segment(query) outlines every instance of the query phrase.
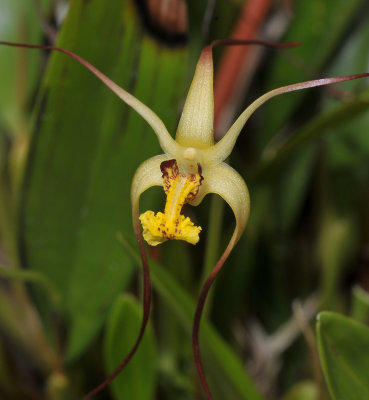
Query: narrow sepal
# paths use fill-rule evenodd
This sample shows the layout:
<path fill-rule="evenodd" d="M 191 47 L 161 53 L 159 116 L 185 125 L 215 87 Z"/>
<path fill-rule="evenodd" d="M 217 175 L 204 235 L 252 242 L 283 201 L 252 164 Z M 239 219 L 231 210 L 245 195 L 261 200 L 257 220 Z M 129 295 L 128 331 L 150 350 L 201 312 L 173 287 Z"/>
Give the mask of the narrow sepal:
<path fill-rule="evenodd" d="M 170 156 L 164 154 L 152 157 L 142 163 L 136 171 L 132 181 L 131 188 L 131 196 L 132 212 L 134 224 L 135 231 L 136 235 L 141 231 L 139 220 L 139 199 L 142 193 L 148 189 L 153 186 L 163 186 L 163 181 L 161 167 L 161 163 L 170 159 Z"/>
<path fill-rule="evenodd" d="M 0 41 L 0 45 L 5 45 L 15 47 L 19 47 L 33 49 L 40 49 L 61 52 L 73 58 L 89 70 L 123 101 L 137 112 L 149 124 L 156 134 L 163 151 L 170 153 L 175 151 L 178 147 L 174 140 L 169 133 L 161 119 L 148 107 L 135 97 L 123 89 L 90 63 L 76 54 L 68 50 L 62 48 L 51 46 L 34 45 L 15 43 Z"/>
<path fill-rule="evenodd" d="M 216 145 L 209 149 L 205 150 L 207 159 L 209 164 L 216 164 L 225 160 L 230 154 L 242 129 L 249 118 L 260 106 L 270 99 L 281 94 L 294 91 L 338 83 L 361 78 L 368 77 L 369 73 L 362 73 L 360 74 L 338 77 L 327 78 L 307 81 L 281 87 L 268 92 L 257 99 L 248 107 L 245 110 L 238 118 L 225 135 Z"/>
<path fill-rule="evenodd" d="M 204 179 L 199 192 L 195 199 L 189 204 L 197 205 L 201 202 L 205 195 L 209 193 L 215 193 L 222 197 L 231 208 L 235 216 L 236 222 L 236 227 L 234 239 L 235 243 L 236 243 L 243 232 L 246 226 L 250 210 L 250 199 L 247 187 L 242 177 L 231 167 L 224 163 L 218 165 L 203 171 L 203 175 Z"/>

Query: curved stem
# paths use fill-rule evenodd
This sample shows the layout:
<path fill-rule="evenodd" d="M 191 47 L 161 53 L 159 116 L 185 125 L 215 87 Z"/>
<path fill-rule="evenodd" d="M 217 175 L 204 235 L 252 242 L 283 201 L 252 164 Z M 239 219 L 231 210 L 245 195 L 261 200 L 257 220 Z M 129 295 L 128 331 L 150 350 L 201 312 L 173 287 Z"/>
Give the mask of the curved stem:
<path fill-rule="evenodd" d="M 135 343 L 131 350 L 126 357 L 118 366 L 109 377 L 105 380 L 98 386 L 87 394 L 82 398 L 85 400 L 90 398 L 105 388 L 123 369 L 130 361 L 134 355 L 138 348 L 143 337 L 148 321 L 150 312 L 151 298 L 151 293 L 150 274 L 146 251 L 145 250 L 143 238 L 140 230 L 135 229 L 136 236 L 139 246 L 142 263 L 143 273 L 143 316 L 141 325 L 139 333 Z"/>
<path fill-rule="evenodd" d="M 236 242 L 237 229 L 236 229 L 227 247 L 209 275 L 202 288 L 197 305 L 194 318 L 192 334 L 193 348 L 196 367 L 200 378 L 201 383 L 206 394 L 208 400 L 213 400 L 205 375 L 201 359 L 199 345 L 199 334 L 200 322 L 204 307 L 207 296 L 210 289 L 216 277 L 220 271 L 228 257 Z"/>

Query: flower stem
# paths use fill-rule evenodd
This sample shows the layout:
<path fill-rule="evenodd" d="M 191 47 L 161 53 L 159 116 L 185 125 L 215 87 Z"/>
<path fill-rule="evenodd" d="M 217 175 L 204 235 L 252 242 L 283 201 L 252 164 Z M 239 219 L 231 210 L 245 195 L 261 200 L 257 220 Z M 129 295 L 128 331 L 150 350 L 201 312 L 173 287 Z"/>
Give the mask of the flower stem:
<path fill-rule="evenodd" d="M 223 266 L 235 244 L 237 232 L 236 229 L 224 252 L 210 273 L 201 290 L 195 313 L 193 325 L 192 337 L 195 362 L 198 372 L 202 386 L 206 394 L 208 400 L 213 400 L 205 375 L 201 359 L 199 344 L 200 322 L 203 312 L 206 300 L 210 289 L 215 279 Z"/>

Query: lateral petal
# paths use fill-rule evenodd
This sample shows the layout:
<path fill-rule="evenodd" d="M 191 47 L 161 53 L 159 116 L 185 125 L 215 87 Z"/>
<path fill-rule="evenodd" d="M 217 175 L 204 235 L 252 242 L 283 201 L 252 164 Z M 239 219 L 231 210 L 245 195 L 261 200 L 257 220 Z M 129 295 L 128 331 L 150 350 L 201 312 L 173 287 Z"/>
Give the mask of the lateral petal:
<path fill-rule="evenodd" d="M 216 166 L 203 171 L 203 176 L 204 178 L 198 194 L 194 200 L 190 204 L 198 206 L 207 193 L 215 193 L 222 197 L 228 204 L 231 208 L 235 216 L 236 222 L 236 227 L 231 240 L 231 247 L 233 247 L 242 234 L 246 226 L 250 210 L 250 199 L 248 190 L 245 182 L 241 176 L 231 167 L 225 163 L 221 163 Z"/>
<path fill-rule="evenodd" d="M 163 186 L 162 172 L 160 168 L 161 163 L 170 159 L 171 157 L 168 155 L 164 154 L 152 157 L 142 163 L 137 170 L 133 178 L 131 188 L 131 195 L 132 213 L 133 221 L 135 232 L 140 232 L 141 228 L 139 220 L 139 199 L 142 193 L 148 189 L 153 186 Z"/>

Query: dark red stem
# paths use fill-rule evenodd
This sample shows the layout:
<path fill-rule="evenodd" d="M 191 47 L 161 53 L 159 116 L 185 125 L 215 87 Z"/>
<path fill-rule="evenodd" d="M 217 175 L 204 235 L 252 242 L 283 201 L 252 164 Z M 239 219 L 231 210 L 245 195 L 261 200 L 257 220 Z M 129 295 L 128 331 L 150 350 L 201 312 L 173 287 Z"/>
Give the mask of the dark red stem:
<path fill-rule="evenodd" d="M 199 345 L 199 334 L 200 322 L 203 310 L 208 293 L 215 279 L 223 266 L 231 251 L 234 245 L 234 240 L 232 238 L 223 254 L 218 261 L 209 275 L 202 288 L 197 305 L 194 318 L 192 334 L 193 347 L 195 362 L 198 372 L 201 383 L 206 394 L 208 400 L 213 400 L 205 375 L 204 370 L 201 359 Z"/>
<path fill-rule="evenodd" d="M 136 342 L 129 353 L 126 357 L 118 366 L 111 375 L 98 386 L 87 394 L 82 398 L 85 400 L 90 398 L 105 388 L 123 369 L 129 362 L 134 355 L 137 350 L 142 339 L 147 325 L 150 313 L 151 295 L 150 272 L 146 253 L 143 240 L 141 233 L 137 238 L 139 246 L 142 261 L 143 273 L 143 316 L 140 330 Z"/>

